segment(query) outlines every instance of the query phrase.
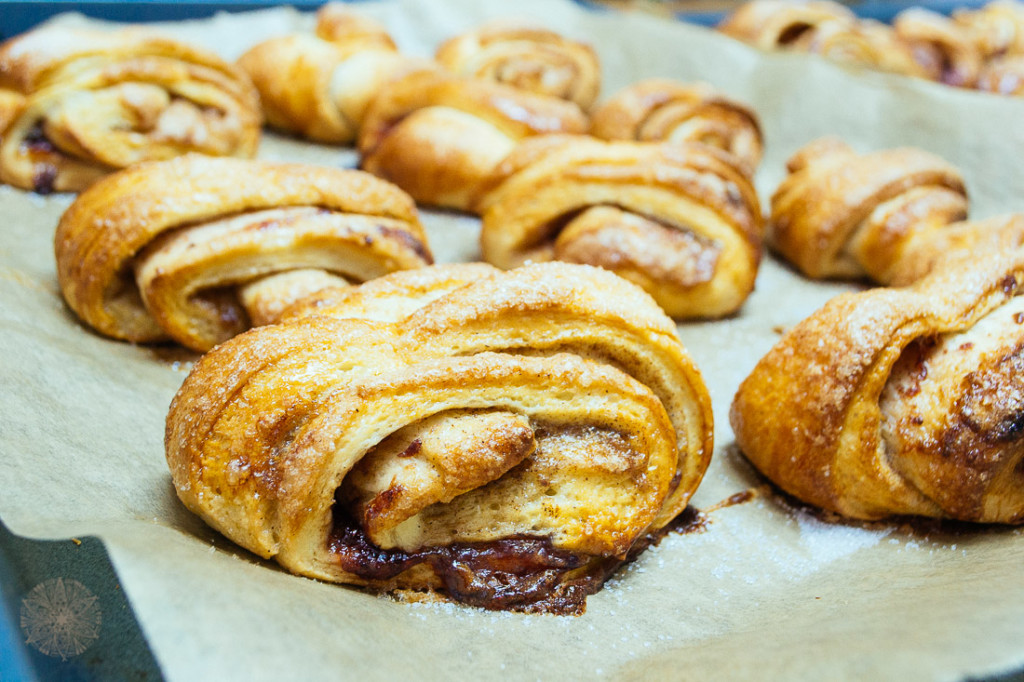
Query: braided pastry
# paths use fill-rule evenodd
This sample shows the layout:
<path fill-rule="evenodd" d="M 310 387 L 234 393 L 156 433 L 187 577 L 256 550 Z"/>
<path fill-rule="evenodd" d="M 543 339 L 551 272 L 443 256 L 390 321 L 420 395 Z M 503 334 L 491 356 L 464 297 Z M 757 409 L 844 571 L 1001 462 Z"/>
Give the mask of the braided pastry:
<path fill-rule="evenodd" d="M 773 195 L 767 234 L 772 247 L 806 276 L 816 278 L 865 276 L 884 284 L 890 281 L 908 240 L 914 233 L 966 218 L 967 199 L 961 175 L 942 159 L 918 149 L 903 148 L 858 155 L 846 144 L 834 138 L 821 138 L 800 149 L 788 163 L 790 173 Z"/>
<path fill-rule="evenodd" d="M 917 62 L 924 68 L 928 78 L 950 85 L 961 87 L 974 87 L 977 81 L 982 61 L 976 44 L 962 27 L 943 15 L 917 7 L 904 10 L 896 16 L 893 25 L 897 37 L 909 45 Z"/>
<path fill-rule="evenodd" d="M 978 89 L 998 94 L 1014 96 L 1024 96 L 1024 54 L 1016 56 L 993 59 L 983 67 L 978 80 Z"/>
<path fill-rule="evenodd" d="M 4 43 L 0 50 L 0 87 L 25 98 L 4 133 L 0 148 L 0 179 L 7 183 L 40 192 L 81 190 L 108 172 L 143 161 L 168 159 L 192 151 L 214 156 L 253 156 L 259 140 L 260 118 L 257 95 L 245 75 L 216 56 L 178 42 L 131 30 L 107 32 L 51 27 L 37 30 Z"/>
<path fill-rule="evenodd" d="M 839 296 L 784 336 L 741 385 L 732 406 L 731 420 L 739 446 L 754 465 L 784 490 L 809 503 L 851 517 L 866 519 L 909 514 L 977 522 L 1024 523 L 1024 317 L 1024 249 L 966 257 L 937 270 L 910 288 L 873 290 Z"/>
<path fill-rule="evenodd" d="M 481 186 L 500 161 L 524 138 L 545 133 L 583 133 L 588 126 L 587 118 L 575 103 L 527 92 L 499 83 L 468 79 L 436 72 L 421 72 L 409 75 L 386 86 L 369 107 L 358 142 L 364 169 L 399 185 L 418 202 L 463 210 L 469 209 Z"/>
<path fill-rule="evenodd" d="M 397 50 L 397 46 L 383 25 L 372 19 L 350 11 L 348 3 L 342 2 L 328 2 L 316 12 L 316 36 L 324 40 L 344 45 L 360 44 L 367 48 L 374 47 Z"/>
<path fill-rule="evenodd" d="M 284 131 L 293 132 L 316 141 L 339 144 L 352 143 L 356 138 L 370 102 L 384 84 L 411 72 L 438 68 L 429 61 L 403 56 L 377 34 L 360 32 L 358 24 L 349 27 L 348 41 L 340 42 L 345 33 L 335 12 L 330 14 L 335 23 L 321 25 L 334 27 L 335 40 L 330 42 L 314 36 L 299 34 L 269 39 L 254 46 L 239 59 L 238 64 L 251 78 L 259 91 L 264 113 L 269 124 Z"/>
<path fill-rule="evenodd" d="M 717 317 L 736 311 L 752 290 L 759 263 L 762 224 L 759 204 L 751 181 L 730 155 L 705 145 L 604 142 L 584 137 L 558 136 L 528 140 L 507 158 L 495 173 L 496 188 L 483 200 L 481 241 L 484 259 L 505 269 L 530 261 L 560 260 L 602 266 L 640 285 L 673 317 Z"/>
<path fill-rule="evenodd" d="M 726 97 L 705 83 L 683 84 L 667 79 L 654 78 L 638 82 L 618 92 L 593 112 L 590 132 L 593 136 L 607 140 L 698 142 L 718 147 L 733 154 L 752 174 L 760 162 L 763 144 L 758 118 L 750 108 Z"/>
<path fill-rule="evenodd" d="M 804 2 L 795 2 L 791 0 L 752 0 L 743 4 L 731 13 L 717 26 L 717 30 L 732 37 L 765 50 L 785 48 L 824 22 L 854 23 L 857 17 L 846 7 L 830 0 L 811 0 Z"/>
<path fill-rule="evenodd" d="M 280 297 L 301 296 L 321 287 L 349 280 L 362 281 L 396 270 L 419 267 L 432 262 L 412 201 L 396 188 L 361 172 L 319 167 L 213 158 L 192 155 L 166 162 L 140 165 L 110 176 L 83 193 L 62 216 L 55 238 L 58 277 L 66 302 L 79 317 L 105 336 L 145 343 L 170 338 L 194 350 L 204 351 L 249 327 L 249 314 L 240 304 L 236 288 L 284 271 L 313 268 L 321 271 L 313 286 L 276 281 Z M 257 322 L 272 318 L 264 293 L 252 291 L 242 297 L 255 301 Z"/>
<path fill-rule="evenodd" d="M 442 266 L 390 275 L 311 309 L 317 314 L 257 329 L 230 340 L 199 361 L 175 398 L 167 420 L 167 458 L 178 493 L 185 505 L 234 541 L 300 575 L 382 589 L 440 590 L 455 600 L 488 608 L 577 613 L 615 567 L 638 551 L 684 507 L 702 477 L 711 452 L 712 427 L 709 398 L 700 375 L 679 342 L 674 326 L 641 291 L 612 274 L 583 266 L 548 263 L 500 274 L 482 265 Z M 387 321 L 339 319 L 353 314 Z M 405 288 L 413 300 L 401 304 Z"/>
<path fill-rule="evenodd" d="M 442 66 L 462 76 L 492 80 L 532 92 L 572 101 L 585 110 L 590 108 L 599 94 L 601 82 L 601 71 L 597 55 L 590 46 L 570 39 L 556 32 L 541 28 L 500 22 L 493 22 L 445 41 L 436 51 L 435 58 Z"/>

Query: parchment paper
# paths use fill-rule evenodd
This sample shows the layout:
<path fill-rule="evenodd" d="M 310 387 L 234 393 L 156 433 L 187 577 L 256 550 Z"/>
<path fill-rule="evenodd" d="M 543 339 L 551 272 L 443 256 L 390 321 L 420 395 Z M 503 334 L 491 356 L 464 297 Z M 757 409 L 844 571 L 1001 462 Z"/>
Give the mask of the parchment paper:
<path fill-rule="evenodd" d="M 165 411 L 194 357 L 171 347 L 138 347 L 98 337 L 76 321 L 59 297 L 52 252 L 53 229 L 70 196 L 43 197 L 0 187 L 0 448 L 0 516 L 15 532 L 40 538 L 95 534 L 104 540 L 154 653 L 169 679 L 568 679 L 954 679 L 1024 666 L 1024 543 L 1021 529 L 831 523 L 790 508 L 773 493 L 713 512 L 705 533 L 669 536 L 615 576 L 579 618 L 492 613 L 449 604 L 410 604 L 296 577 L 235 547 L 185 510 L 173 494 L 162 445 Z M 975 218 L 1024 208 L 1024 103 L 875 73 L 858 73 L 802 55 L 764 55 L 705 30 L 643 16 L 586 10 L 563 0 L 516 0 L 515 12 L 594 43 L 605 67 L 604 96 L 643 76 L 704 79 L 751 103 L 761 115 L 768 147 L 758 182 L 765 203 L 791 151 L 817 135 L 837 133 L 862 150 L 909 144 L 931 149 L 962 168 L 967 178 Z M 726 416 L 735 388 L 779 334 L 851 284 L 811 284 L 767 257 L 755 291 L 738 316 L 724 321 L 681 325 L 680 333 L 707 378 L 715 408 L 717 446 L 713 463 L 694 501 L 701 509 L 763 482 L 735 449 Z M 405 51 L 425 55 L 444 37 L 510 11 L 501 0 L 396 1 L 358 5 L 360 10 L 384 19 Z M 311 28 L 311 17 L 277 10 L 163 28 L 234 58 L 249 45 L 269 35 Z M 464 215 L 422 212 L 438 261 L 477 259 L 477 221 Z M 260 156 L 353 166 L 352 151 L 315 146 L 268 135 Z"/>

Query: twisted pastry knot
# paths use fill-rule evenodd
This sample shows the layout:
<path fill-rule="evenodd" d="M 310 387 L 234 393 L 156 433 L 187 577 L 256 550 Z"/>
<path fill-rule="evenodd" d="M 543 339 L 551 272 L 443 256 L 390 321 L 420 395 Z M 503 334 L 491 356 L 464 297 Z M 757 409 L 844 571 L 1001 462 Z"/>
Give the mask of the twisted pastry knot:
<path fill-rule="evenodd" d="M 464 78 L 438 72 L 422 72 L 409 75 L 386 86 L 373 101 L 367 113 L 358 143 L 364 169 L 399 185 L 418 202 L 469 211 L 482 185 L 499 162 L 524 138 L 547 133 L 582 133 L 589 127 L 587 118 L 576 104 L 555 98 L 527 92 L 504 84 Z"/>
<path fill-rule="evenodd" d="M 788 47 L 806 34 L 812 32 L 821 24 L 827 22 L 838 22 L 848 24 L 856 23 L 856 15 L 846 7 L 830 0 L 811 0 L 804 2 L 794 2 L 790 0 L 752 0 L 743 4 L 725 18 L 717 27 L 718 31 L 759 48 L 768 50 Z"/>
<path fill-rule="evenodd" d="M 601 84 L 601 70 L 597 55 L 589 45 L 572 40 L 556 32 L 537 27 L 518 25 L 506 22 L 493 22 L 448 40 L 436 50 L 435 58 L 442 66 L 459 75 L 496 81 L 532 92 L 572 101 L 585 110 L 590 108 L 598 96 Z"/>
<path fill-rule="evenodd" d="M 352 290 L 323 292 L 287 314 L 285 322 L 240 335 L 201 358 L 175 398 L 167 420 L 167 458 L 178 493 L 185 505 L 234 541 L 298 574 L 381 589 L 442 590 L 455 600 L 490 608 L 577 613 L 612 570 L 683 510 L 706 469 L 712 446 L 711 404 L 700 375 L 679 342 L 673 325 L 640 290 L 609 273 L 583 266 L 548 263 L 503 274 L 483 264 L 440 266 L 390 275 Z"/>
<path fill-rule="evenodd" d="M 345 45 L 359 44 L 366 48 L 375 47 L 397 50 L 397 46 L 383 25 L 368 17 L 352 12 L 346 2 L 328 2 L 317 11 L 315 32 L 318 37 L 324 40 Z"/>
<path fill-rule="evenodd" d="M 321 142 L 345 144 L 355 141 L 371 100 L 386 83 L 412 72 L 438 69 L 431 61 L 400 55 L 386 34 L 374 32 L 375 24 L 351 14 L 345 15 L 326 6 L 319 15 L 318 35 L 331 34 L 330 40 L 311 35 L 298 34 L 270 39 L 254 46 L 239 58 L 238 64 L 250 77 L 259 92 L 264 113 L 270 125 Z"/>
<path fill-rule="evenodd" d="M 899 13 L 892 24 L 897 37 L 910 46 L 915 59 L 924 69 L 928 78 L 955 86 L 972 88 L 976 85 L 982 64 L 982 57 L 976 44 L 964 28 L 943 15 L 921 8 L 910 8 Z"/>
<path fill-rule="evenodd" d="M 636 83 L 618 92 L 593 112 L 590 132 L 593 136 L 607 140 L 665 141 L 674 142 L 699 142 L 731 152 L 752 175 L 761 160 L 763 140 L 757 115 L 749 107 L 732 100 L 705 83 L 682 84 L 668 79 L 648 79 Z"/>
<path fill-rule="evenodd" d="M 964 9 L 954 11 L 953 16 L 954 21 L 965 29 L 973 39 L 983 58 L 987 60 L 1005 56 L 1024 55 L 1024 3 L 1008 0 L 996 0 L 979 9 L 972 10 Z"/>
<path fill-rule="evenodd" d="M 768 236 L 771 246 L 807 276 L 813 278 L 865 276 L 883 284 L 891 282 L 909 240 L 917 233 L 930 232 L 966 217 L 967 197 L 961 176 L 951 165 L 931 154 L 914 148 L 903 148 L 858 155 L 846 144 L 834 138 L 821 138 L 800 149 L 788 163 L 790 174 L 773 194 Z"/>
<path fill-rule="evenodd" d="M 758 200 L 750 180 L 730 155 L 705 145 L 604 142 L 585 137 L 554 136 L 526 141 L 500 165 L 492 180 L 494 187 L 480 204 L 482 215 L 481 245 L 485 260 L 505 269 L 530 261 L 560 260 L 601 266 L 639 284 L 673 317 L 717 317 L 736 311 L 752 290 L 759 263 L 762 224 Z"/>
<path fill-rule="evenodd" d="M 61 218 L 55 238 L 58 277 L 66 302 L 79 317 L 105 336 L 145 343 L 169 338 L 195 350 L 204 351 L 257 323 L 266 321 L 283 302 L 329 285 L 369 279 L 395 270 L 419 267 L 432 262 L 412 201 L 398 189 L 362 172 L 296 165 L 222 159 L 192 155 L 166 162 L 140 165 L 105 178 L 78 197 Z M 283 278 L 270 276 L 302 269 L 313 270 Z"/>
<path fill-rule="evenodd" d="M 789 45 L 792 50 L 816 54 L 849 65 L 922 78 L 928 77 L 927 71 L 918 63 L 910 46 L 900 40 L 892 28 L 879 22 L 868 20 L 853 21 L 824 21 L 811 31 L 807 31 Z"/>
<path fill-rule="evenodd" d="M 1024 96 L 1024 54 L 1017 56 L 996 58 L 989 62 L 983 67 L 978 80 L 978 89 L 1003 95 Z"/>
<path fill-rule="evenodd" d="M 6 42 L 0 49 L 0 91 L 7 90 L 24 98 L 14 113 L 0 116 L 10 119 L 0 144 L 0 179 L 10 184 L 42 193 L 53 191 L 80 191 L 106 173 L 143 161 L 168 159 L 192 151 L 214 156 L 253 156 L 258 143 L 261 122 L 257 95 L 245 75 L 216 56 L 180 43 L 135 31 L 103 32 L 53 27 L 38 30 Z M 2 102 L 16 98 L 9 94 L 0 96 L 0 112 L 11 109 Z"/>
<path fill-rule="evenodd" d="M 969 256 L 936 271 L 907 289 L 878 289 L 839 296 L 792 330 L 764 357 L 740 387 L 732 406 L 731 421 L 741 450 L 767 477 L 800 499 L 841 514 L 864 519 L 910 514 L 978 522 L 1024 523 L 1024 318 L 1024 250 Z"/>

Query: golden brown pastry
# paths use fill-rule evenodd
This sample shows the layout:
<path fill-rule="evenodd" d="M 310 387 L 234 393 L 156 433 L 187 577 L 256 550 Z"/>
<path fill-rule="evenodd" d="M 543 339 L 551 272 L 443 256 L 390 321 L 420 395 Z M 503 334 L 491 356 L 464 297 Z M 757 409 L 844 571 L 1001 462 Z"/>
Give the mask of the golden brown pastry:
<path fill-rule="evenodd" d="M 856 22 L 856 16 L 847 7 L 829 0 L 811 0 L 804 2 L 789 0 L 752 0 L 743 4 L 730 14 L 718 25 L 717 30 L 744 42 L 766 50 L 787 47 L 806 33 L 812 31 L 823 22 L 836 21 L 851 23 Z"/>
<path fill-rule="evenodd" d="M 975 87 L 982 61 L 978 47 L 964 28 L 943 15 L 918 7 L 914 7 L 902 11 L 894 18 L 893 26 L 898 38 L 909 45 L 917 62 L 924 68 L 929 78 L 949 85 L 961 87 Z"/>
<path fill-rule="evenodd" d="M 970 256 L 944 265 L 909 289 L 877 289 L 839 296 L 787 333 L 741 385 L 732 406 L 731 421 L 739 447 L 758 469 L 790 494 L 812 504 L 854 518 L 875 519 L 891 515 L 918 515 L 976 522 L 1024 523 L 1024 439 L 1021 427 L 1024 404 L 1024 274 L 1024 249 Z"/>
<path fill-rule="evenodd" d="M 0 141 L 0 179 L 15 186 L 40 192 L 81 190 L 108 172 L 139 162 L 166 159 L 194 151 L 213 156 L 251 157 L 256 151 L 261 126 L 257 95 L 245 75 L 213 54 L 171 40 L 134 30 L 104 31 L 50 27 L 28 33 L 0 45 L 0 90 L 15 93 L 0 96 L 0 113 L 9 108 L 2 101 L 24 97 Z"/>
<path fill-rule="evenodd" d="M 370 18 L 351 11 L 349 3 L 339 2 L 328 2 L 316 12 L 316 35 L 324 40 L 345 45 L 359 43 L 367 47 L 380 47 L 398 50 L 396 45 L 384 26 Z"/>
<path fill-rule="evenodd" d="M 965 221 L 943 225 L 935 225 L 925 229 L 916 230 L 910 236 L 898 262 L 892 271 L 889 283 L 893 286 L 902 286 L 910 284 L 922 278 L 943 261 L 973 253 L 980 254 L 1017 249 L 1024 244 L 1024 214 L 1011 214 L 973 221 Z"/>
<path fill-rule="evenodd" d="M 191 155 L 166 162 L 139 165 L 105 178 L 79 196 L 62 217 L 55 238 L 58 278 L 67 304 L 84 321 L 104 335 L 139 343 L 169 339 L 202 352 L 250 327 L 250 316 L 242 304 L 249 301 L 257 321 L 273 319 L 275 303 L 267 300 L 267 292 L 237 290 L 280 272 L 302 269 L 325 271 L 313 277 L 322 287 L 342 281 L 364 281 L 393 271 L 429 265 L 431 257 L 411 199 L 396 188 L 362 172 L 321 167 L 215 158 Z M 276 281 L 278 307 L 321 287 Z"/>
<path fill-rule="evenodd" d="M 979 9 L 962 9 L 953 12 L 954 21 L 965 28 L 972 37 L 985 60 L 1010 55 L 1024 55 L 1024 3 L 1012 0 L 996 0 Z"/>
<path fill-rule="evenodd" d="M 589 109 L 598 96 L 601 84 L 601 70 L 597 55 L 589 45 L 570 39 L 556 32 L 542 28 L 500 21 L 487 24 L 443 42 L 436 52 L 435 59 L 446 68 L 459 75 L 496 81 L 535 93 L 557 97 L 574 102 L 584 110 Z"/>
<path fill-rule="evenodd" d="M 702 144 L 607 142 L 587 137 L 557 136 L 527 140 L 501 163 L 492 180 L 495 186 L 482 203 L 481 249 L 486 261 L 508 269 L 530 261 L 559 260 L 600 266 L 641 285 L 673 318 L 718 317 L 736 311 L 752 290 L 759 263 L 762 226 L 759 203 L 749 177 L 730 154 Z"/>
<path fill-rule="evenodd" d="M 884 284 L 890 281 L 910 237 L 917 231 L 929 230 L 966 218 L 967 198 L 962 178 L 956 169 L 935 155 L 914 148 L 901 148 L 860 155 L 836 138 L 821 138 L 800 149 L 787 164 L 790 173 L 774 193 L 767 233 L 770 245 L 804 275 L 813 278 L 867 277 Z"/>
<path fill-rule="evenodd" d="M 612 274 L 584 266 L 548 262 L 501 274 L 483 265 L 441 266 L 394 274 L 361 286 L 310 317 L 299 317 L 236 337 L 200 359 L 174 400 L 167 419 L 166 454 L 178 494 L 187 507 L 232 540 L 298 574 L 382 590 L 438 591 L 454 600 L 491 609 L 578 613 L 615 567 L 640 550 L 684 508 L 704 473 L 713 442 L 708 392 L 670 322 L 642 291 Z"/>
<path fill-rule="evenodd" d="M 987 62 L 981 71 L 977 85 L 980 90 L 1004 95 L 1017 96 L 1024 96 L 1024 54 L 1020 55 L 997 58 Z"/>
<path fill-rule="evenodd" d="M 548 133 L 583 133 L 589 121 L 577 105 L 557 98 L 526 92 L 504 84 L 465 78 L 438 72 L 419 72 L 407 76 L 383 88 L 368 110 L 359 138 L 362 168 L 400 186 L 418 202 L 468 211 L 483 182 L 497 165 L 523 138 Z"/>
<path fill-rule="evenodd" d="M 925 78 L 929 75 L 915 59 L 910 47 L 899 40 L 892 27 L 870 20 L 862 20 L 855 22 L 836 20 L 819 23 L 813 30 L 807 31 L 788 45 L 790 49 L 819 55 L 849 65 L 910 76 Z"/>
<path fill-rule="evenodd" d="M 590 134 L 605 140 L 665 141 L 674 142 L 699 142 L 718 147 L 733 154 L 752 172 L 757 168 L 762 155 L 763 141 L 758 118 L 750 108 L 727 97 L 705 83 L 684 84 L 668 79 L 655 78 L 639 81 L 617 93 L 593 111 Z"/>
<path fill-rule="evenodd" d="M 365 26 L 351 14 L 348 25 L 336 10 L 321 15 L 321 33 L 331 32 L 331 42 L 312 35 L 298 34 L 274 38 L 255 45 L 240 58 L 238 64 L 251 77 L 259 92 L 264 113 L 269 124 L 279 129 L 295 133 L 316 141 L 338 144 L 353 143 L 356 138 L 370 102 L 383 85 L 411 72 L 438 68 L 431 62 L 401 55 L 390 41 L 382 40 L 381 34 L 373 32 L 373 25 Z"/>

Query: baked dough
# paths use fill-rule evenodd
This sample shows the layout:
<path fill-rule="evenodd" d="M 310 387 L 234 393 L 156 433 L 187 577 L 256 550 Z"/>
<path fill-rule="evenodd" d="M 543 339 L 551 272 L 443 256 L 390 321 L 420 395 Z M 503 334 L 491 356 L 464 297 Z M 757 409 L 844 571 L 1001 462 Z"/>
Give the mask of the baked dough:
<path fill-rule="evenodd" d="M 548 262 L 502 274 L 484 265 L 439 266 L 390 275 L 301 310 L 280 323 L 239 335 L 202 358 L 182 386 L 167 415 L 166 454 L 178 494 L 187 507 L 238 544 L 301 575 L 384 590 L 406 589 L 440 591 L 452 599 L 490 609 L 578 613 L 608 575 L 683 510 L 703 475 L 713 448 L 709 395 L 696 368 L 680 344 L 673 324 L 641 290 L 612 274 L 584 266 Z M 403 289 L 413 301 L 402 305 Z"/>
<path fill-rule="evenodd" d="M 939 157 L 919 149 L 901 148 L 859 155 L 837 138 L 826 137 L 812 142 L 797 152 L 788 162 L 789 175 L 773 194 L 767 233 L 770 246 L 810 278 L 843 278 L 866 277 L 883 284 L 890 282 L 911 237 L 966 218 L 967 198 L 962 178 L 957 170 Z"/>
<path fill-rule="evenodd" d="M 0 147 L 0 181 L 37 192 L 79 191 L 111 171 L 144 161 L 168 159 L 192 151 L 214 156 L 253 157 L 258 144 L 261 122 L 257 94 L 244 74 L 212 53 L 138 30 L 103 31 L 49 26 L 12 39 L 0 46 L 0 124 L 7 120 Z"/>
<path fill-rule="evenodd" d="M 559 260 L 602 266 L 640 285 L 674 318 L 719 317 L 737 310 L 753 288 L 760 260 L 762 225 L 759 203 L 750 179 L 730 154 L 702 144 L 604 142 L 590 137 L 550 136 L 525 141 L 499 166 L 491 180 L 493 188 L 479 205 L 482 215 L 481 243 L 484 259 L 507 270 L 529 261 Z"/>
<path fill-rule="evenodd" d="M 170 338 L 194 350 L 204 351 L 251 326 L 248 312 L 240 305 L 238 288 L 284 271 L 315 268 L 321 285 L 370 279 L 396 270 L 419 267 L 432 261 L 412 200 L 395 187 L 359 171 L 189 155 L 170 161 L 139 165 L 103 179 L 78 197 L 61 218 L 55 238 L 58 277 L 66 302 L 81 319 L 104 335 L 139 343 Z M 291 298 L 309 294 L 309 284 L 278 287 L 278 309 Z M 269 303 L 265 292 L 249 292 L 258 320 L 266 321 Z"/>
<path fill-rule="evenodd" d="M 593 136 L 607 140 L 698 142 L 715 146 L 731 153 L 753 174 L 761 160 L 763 141 L 758 117 L 750 108 L 727 97 L 708 84 L 702 83 L 683 84 L 669 79 L 653 78 L 640 81 L 617 92 L 593 112 L 590 132 Z"/>
<path fill-rule="evenodd" d="M 590 46 L 548 29 L 504 21 L 489 23 L 445 41 L 436 51 L 435 58 L 442 66 L 459 75 L 496 81 L 528 91 L 572 101 L 585 110 L 589 109 L 599 95 L 601 84 L 601 70 L 597 55 Z"/>
<path fill-rule="evenodd" d="M 973 39 L 984 59 L 989 60 L 1005 56 L 1024 55 L 1024 3 L 1012 0 L 995 0 L 978 9 L 958 9 L 953 12 L 954 21 L 966 29 Z"/>
<path fill-rule="evenodd" d="M 947 17 L 921 7 L 914 7 L 901 11 L 895 18 L 893 24 L 897 37 L 910 46 L 915 58 L 924 69 L 928 78 L 954 86 L 972 88 L 976 85 L 982 64 L 982 57 L 975 42 L 964 28 Z"/>
<path fill-rule="evenodd" d="M 553 97 L 531 93 L 503 84 L 435 72 L 421 72 L 408 75 L 384 87 L 368 109 L 359 138 L 362 168 L 400 186 L 418 202 L 462 210 L 469 210 L 481 186 L 500 161 L 522 140 L 531 136 L 553 133 L 583 133 L 589 125 L 587 118 L 576 104 Z"/>
<path fill-rule="evenodd" d="M 978 88 L 985 91 L 1004 95 L 1019 96 L 1024 96 L 1024 54 L 1009 56 L 994 59 L 986 63 L 981 72 L 978 81 Z"/>
<path fill-rule="evenodd" d="M 315 33 L 321 39 L 343 45 L 358 43 L 365 47 L 380 47 L 397 50 L 396 44 L 384 26 L 375 20 L 352 11 L 350 3 L 340 2 L 328 2 L 317 11 Z"/>
<path fill-rule="evenodd" d="M 806 34 L 814 31 L 820 24 L 828 22 L 854 23 L 857 16 L 844 5 L 828 0 L 812 0 L 805 2 L 794 2 L 790 0 L 752 0 L 741 5 L 727 16 L 717 27 L 720 32 L 764 50 L 786 48 Z"/>
<path fill-rule="evenodd" d="M 910 288 L 883 288 L 839 296 L 787 333 L 741 385 L 732 406 L 731 421 L 739 447 L 760 471 L 790 494 L 819 507 L 854 518 L 874 519 L 892 515 L 918 515 L 976 522 L 1021 523 L 1024 519 L 1024 298 L 1024 250 L 978 252 L 944 265 Z"/>

